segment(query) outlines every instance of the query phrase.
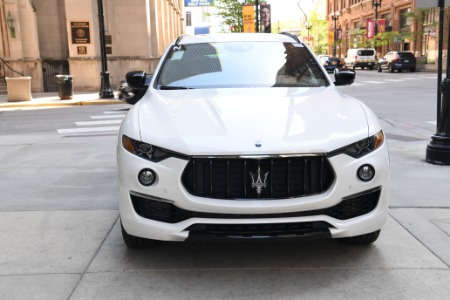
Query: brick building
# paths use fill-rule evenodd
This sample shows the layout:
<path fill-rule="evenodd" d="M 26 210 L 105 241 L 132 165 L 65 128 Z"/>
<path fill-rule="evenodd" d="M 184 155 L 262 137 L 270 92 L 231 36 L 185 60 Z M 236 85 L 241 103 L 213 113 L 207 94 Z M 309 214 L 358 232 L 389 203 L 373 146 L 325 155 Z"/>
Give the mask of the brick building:
<path fill-rule="evenodd" d="M 100 89 L 101 55 L 98 9 L 98 0 L 0 0 L 0 57 L 4 61 L 0 63 L 0 77 L 31 76 L 31 92 L 56 91 L 55 74 L 69 74 L 74 76 L 74 89 L 81 91 L 95 91 Z M 107 64 L 113 89 L 123 79 L 127 71 L 138 69 L 152 72 L 166 47 L 178 36 L 184 32 L 184 0 L 103 0 L 103 5 L 106 41 Z"/>
<path fill-rule="evenodd" d="M 416 0 L 327 0 L 327 7 L 328 31 L 334 33 L 335 28 L 334 24 L 336 21 L 336 43 L 334 44 L 334 35 L 329 33 L 329 53 L 333 53 L 336 44 L 336 56 L 344 57 L 348 48 L 365 47 L 374 47 L 374 39 L 367 39 L 367 20 L 376 20 L 376 11 L 380 20 L 385 20 L 378 23 L 380 28 L 376 48 L 378 57 L 383 56 L 386 52 L 394 50 L 405 51 L 412 51 L 421 63 L 435 64 L 438 56 L 438 34 L 439 8 L 416 10 Z M 447 31 L 444 31 L 444 58 L 446 55 L 446 49 Z M 448 25 L 448 8 L 446 8 L 444 24 Z M 374 7 L 373 3 L 378 4 L 382 4 Z"/>

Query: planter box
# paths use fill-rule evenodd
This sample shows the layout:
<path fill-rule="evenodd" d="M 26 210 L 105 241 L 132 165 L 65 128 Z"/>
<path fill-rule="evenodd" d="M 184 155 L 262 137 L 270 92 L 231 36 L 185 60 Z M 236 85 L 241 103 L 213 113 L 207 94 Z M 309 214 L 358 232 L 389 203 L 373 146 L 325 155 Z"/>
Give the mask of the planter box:
<path fill-rule="evenodd" d="M 12 78 L 6 77 L 5 79 L 7 83 L 8 102 L 25 101 L 29 101 L 32 99 L 31 92 L 31 77 L 20 77 Z"/>

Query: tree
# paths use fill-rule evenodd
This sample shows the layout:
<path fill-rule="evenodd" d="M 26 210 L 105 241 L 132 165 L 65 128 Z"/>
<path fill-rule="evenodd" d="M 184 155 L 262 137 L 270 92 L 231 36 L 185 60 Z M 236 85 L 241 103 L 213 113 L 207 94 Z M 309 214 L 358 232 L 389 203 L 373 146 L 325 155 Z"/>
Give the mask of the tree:
<path fill-rule="evenodd" d="M 224 25 L 226 25 L 230 28 L 231 32 L 243 32 L 243 23 L 242 6 L 245 4 L 255 4 L 255 0 L 246 0 L 241 3 L 237 0 L 217 0 L 213 3 L 217 10 L 217 13 L 210 14 L 219 17 L 223 20 Z M 259 3 L 263 4 L 267 2 L 264 0 L 260 0 Z"/>

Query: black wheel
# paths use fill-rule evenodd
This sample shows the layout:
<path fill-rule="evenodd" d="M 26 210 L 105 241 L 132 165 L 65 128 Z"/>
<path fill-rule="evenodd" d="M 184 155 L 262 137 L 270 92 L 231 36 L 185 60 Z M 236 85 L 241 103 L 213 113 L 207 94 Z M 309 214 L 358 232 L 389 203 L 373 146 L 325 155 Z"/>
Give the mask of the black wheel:
<path fill-rule="evenodd" d="M 416 70 L 416 68 L 411 68 L 410 70 L 411 72 L 415 72 Z"/>
<path fill-rule="evenodd" d="M 390 65 L 389 63 L 388 68 L 389 72 L 392 73 L 394 72 L 394 69 L 391 63 Z"/>
<path fill-rule="evenodd" d="M 380 66 L 379 64 L 377 68 L 378 72 L 382 72 L 381 64 Z"/>
<path fill-rule="evenodd" d="M 340 239 L 340 241 L 346 244 L 355 245 L 367 245 L 372 243 L 376 241 L 378 238 L 381 230 L 377 230 L 377 231 L 370 233 L 358 236 L 344 238 Z"/>
<path fill-rule="evenodd" d="M 133 236 L 127 233 L 121 222 L 121 227 L 122 235 L 124 242 L 128 248 L 135 249 L 149 248 L 154 247 L 159 244 L 159 241 L 148 239 Z"/>
<path fill-rule="evenodd" d="M 351 65 L 351 67 L 354 71 L 355 70 L 355 66 L 353 62 Z"/>
<path fill-rule="evenodd" d="M 374 66 L 372 66 L 371 65 L 370 70 L 373 70 L 374 68 Z"/>

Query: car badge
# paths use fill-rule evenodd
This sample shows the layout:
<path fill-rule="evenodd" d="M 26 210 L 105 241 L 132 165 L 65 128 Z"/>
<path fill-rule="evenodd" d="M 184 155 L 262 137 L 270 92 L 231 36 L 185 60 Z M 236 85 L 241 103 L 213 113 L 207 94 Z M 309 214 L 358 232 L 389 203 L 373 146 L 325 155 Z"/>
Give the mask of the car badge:
<path fill-rule="evenodd" d="M 262 144 L 261 140 L 256 140 L 255 142 L 255 146 L 258 148 L 259 148 L 263 145 Z"/>
<path fill-rule="evenodd" d="M 252 172 L 249 172 L 251 177 L 252 182 L 251 187 L 255 189 L 258 196 L 262 193 L 262 189 L 267 187 L 267 183 L 269 172 L 270 171 L 268 171 L 263 174 L 261 173 L 263 173 L 260 168 L 260 166 L 259 165 L 256 174 Z"/>

